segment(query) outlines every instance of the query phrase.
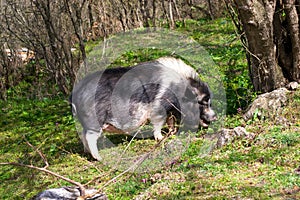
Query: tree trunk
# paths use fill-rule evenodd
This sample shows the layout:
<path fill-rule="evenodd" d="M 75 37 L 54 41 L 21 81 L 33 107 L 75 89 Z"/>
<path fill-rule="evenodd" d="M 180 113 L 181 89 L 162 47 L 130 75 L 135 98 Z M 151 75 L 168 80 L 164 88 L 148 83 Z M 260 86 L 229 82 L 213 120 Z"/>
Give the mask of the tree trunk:
<path fill-rule="evenodd" d="M 212 4 L 211 0 L 208 0 L 208 5 L 210 18 L 213 19 L 214 19 L 214 15 L 213 11 Z"/>
<path fill-rule="evenodd" d="M 156 16 L 157 18 L 156 13 L 156 0 L 153 0 L 152 3 L 152 26 L 155 27 L 156 27 Z"/>
<path fill-rule="evenodd" d="M 93 15 L 92 2 L 93 4 L 92 0 L 89 0 L 88 3 L 88 15 L 90 27 L 91 31 L 93 28 L 94 20 Z"/>
<path fill-rule="evenodd" d="M 298 19 L 299 14 L 296 9 L 295 0 L 283 0 L 283 2 L 285 10 L 287 22 L 287 27 L 290 33 L 292 56 L 293 59 L 291 69 L 291 76 L 290 78 L 294 80 L 299 82 L 300 80 L 300 47 L 299 28 L 299 17 Z"/>
<path fill-rule="evenodd" d="M 237 8 L 239 17 L 242 24 L 246 39 L 246 47 L 247 53 L 250 59 L 248 60 L 249 64 L 250 74 L 254 87 L 255 91 L 262 92 L 269 92 L 283 85 L 288 81 L 296 81 L 300 82 L 300 54 L 299 23 L 298 14 L 295 4 L 295 0 L 272 0 L 268 1 L 262 0 L 234 0 L 235 4 Z"/>
<path fill-rule="evenodd" d="M 149 16 L 148 1 L 146 0 L 142 0 L 138 1 L 140 2 L 140 8 L 143 19 L 143 23 L 145 27 L 149 27 L 150 23 L 149 25 L 149 19 L 148 21 Z"/>
<path fill-rule="evenodd" d="M 168 5 L 169 3 L 168 7 L 169 5 L 169 15 L 170 19 L 169 24 L 170 28 L 173 29 L 175 28 L 175 23 L 173 15 L 172 0 L 169 0 Z"/>

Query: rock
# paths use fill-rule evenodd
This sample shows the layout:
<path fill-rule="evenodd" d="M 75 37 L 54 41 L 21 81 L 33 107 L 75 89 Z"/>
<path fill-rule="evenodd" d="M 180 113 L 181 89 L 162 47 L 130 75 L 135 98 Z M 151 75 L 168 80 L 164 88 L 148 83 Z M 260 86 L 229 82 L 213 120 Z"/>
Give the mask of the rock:
<path fill-rule="evenodd" d="M 219 133 L 218 139 L 217 142 L 217 148 L 220 148 L 233 140 L 233 130 L 231 129 L 224 129 L 226 128 L 222 129 Z"/>
<path fill-rule="evenodd" d="M 248 139 L 250 140 L 254 139 L 255 135 L 255 134 L 249 132 L 248 133 L 244 127 L 237 126 L 239 127 L 236 127 L 233 129 L 235 137 Z"/>
<path fill-rule="evenodd" d="M 248 140 L 252 140 L 255 138 L 255 134 L 249 132 L 248 133 L 244 127 L 242 127 L 238 126 L 233 129 L 221 129 L 221 131 L 217 134 L 219 134 L 218 136 L 217 145 L 216 143 L 217 148 L 220 148 L 225 145 L 233 141 L 238 138 L 244 138 Z"/>
<path fill-rule="evenodd" d="M 300 166 L 296 169 L 295 170 L 295 174 L 296 174 L 300 176 Z"/>
<path fill-rule="evenodd" d="M 287 88 L 291 90 L 295 90 L 300 87 L 298 83 L 296 82 L 290 82 L 287 86 Z"/>
<path fill-rule="evenodd" d="M 289 91 L 285 88 L 280 88 L 271 92 L 262 94 L 257 97 L 249 107 L 243 117 L 247 121 L 255 116 L 261 119 L 265 117 L 272 117 L 277 115 L 282 109 L 282 107 L 286 105 L 287 101 L 287 94 Z"/>
<path fill-rule="evenodd" d="M 64 187 L 51 189 L 46 190 L 33 197 L 32 200 L 58 200 L 56 199 L 63 200 L 75 200 L 79 198 L 80 196 L 80 192 L 78 187 L 66 187 L 68 186 Z M 98 194 L 91 198 L 86 199 L 88 200 L 108 200 L 107 196 L 104 194 Z M 92 194 L 96 192 L 98 190 L 92 189 L 88 189 L 84 191 L 87 193 L 85 194 Z"/>

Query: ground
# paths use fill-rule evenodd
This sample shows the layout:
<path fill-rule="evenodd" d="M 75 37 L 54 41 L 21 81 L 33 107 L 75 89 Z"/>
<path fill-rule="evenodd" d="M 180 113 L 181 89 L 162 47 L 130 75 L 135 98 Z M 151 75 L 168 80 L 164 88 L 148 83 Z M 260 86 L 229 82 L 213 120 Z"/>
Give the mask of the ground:
<path fill-rule="evenodd" d="M 194 134 L 187 148 L 182 154 L 172 157 L 160 167 L 143 173 L 128 172 L 108 184 L 107 183 L 126 169 L 117 170 L 102 162 L 94 161 L 89 154 L 84 153 L 70 109 L 67 97 L 46 98 L 35 100 L 15 96 L 6 102 L 0 102 L 1 113 L 0 122 L 0 163 L 13 162 L 44 167 L 46 159 L 49 164 L 47 169 L 93 188 L 102 188 L 104 193 L 111 199 L 296 199 L 300 199 L 300 90 L 290 93 L 287 104 L 280 115 L 262 121 L 255 117 L 247 121 L 243 121 L 242 114 L 247 104 L 252 101 L 255 95 L 251 90 L 248 79 L 242 77 L 247 75 L 244 55 L 239 42 L 235 40 L 234 30 L 224 18 L 210 23 L 203 21 L 193 22 L 183 30 L 191 32 L 194 38 L 206 46 L 217 64 L 221 66 L 224 73 L 224 80 L 228 97 L 228 114 L 224 125 L 227 129 L 242 125 L 246 130 L 255 134 L 255 138 L 251 141 L 239 138 L 219 149 L 213 148 L 214 142 L 203 139 L 203 135 L 208 134 L 204 130 Z M 0 189 L 1 199 L 28 199 L 44 189 L 60 187 L 71 184 L 45 173 L 32 169 L 10 165 L 0 165 Z M 130 137 L 114 135 L 108 137 L 117 143 L 119 152 L 127 147 L 126 152 L 131 153 L 141 152 L 146 153 L 152 149 L 156 142 L 151 139 L 141 139 L 130 142 Z M 145 161 L 148 167 L 157 163 L 150 163 Z M 176 137 L 172 137 L 170 141 L 176 141 Z"/>

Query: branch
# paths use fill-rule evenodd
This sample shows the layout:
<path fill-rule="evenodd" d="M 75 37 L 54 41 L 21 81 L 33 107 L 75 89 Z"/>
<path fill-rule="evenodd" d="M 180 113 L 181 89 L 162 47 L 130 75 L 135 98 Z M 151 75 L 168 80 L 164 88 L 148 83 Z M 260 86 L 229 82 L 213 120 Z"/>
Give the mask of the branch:
<path fill-rule="evenodd" d="M 68 178 L 51 171 L 46 169 L 47 168 L 42 168 L 31 165 L 21 164 L 23 163 L 7 162 L 3 162 L 5 163 L 0 163 L 0 165 L 9 165 L 21 167 L 24 167 L 37 170 L 51 175 L 68 182 L 79 187 L 81 195 L 82 196 L 86 195 L 85 194 L 85 187 L 80 183 Z"/>
<path fill-rule="evenodd" d="M 37 152 L 44 162 L 45 164 L 44 168 L 50 167 L 49 166 L 49 164 L 44 154 L 37 148 L 33 146 L 30 142 L 26 140 L 25 136 L 24 139 L 25 140 L 27 145 L 29 146 Z"/>

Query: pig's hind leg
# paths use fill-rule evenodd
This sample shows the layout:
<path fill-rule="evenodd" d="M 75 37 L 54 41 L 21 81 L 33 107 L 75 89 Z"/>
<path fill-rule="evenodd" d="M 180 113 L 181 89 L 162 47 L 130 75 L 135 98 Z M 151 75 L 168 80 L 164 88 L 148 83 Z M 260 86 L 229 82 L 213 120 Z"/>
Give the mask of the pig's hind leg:
<path fill-rule="evenodd" d="M 151 115 L 151 120 L 150 118 L 152 125 L 153 123 L 154 135 L 155 140 L 159 141 L 163 139 L 163 137 L 161 132 L 163 125 L 164 127 L 165 121 L 165 116 L 163 108 L 162 110 L 161 110 L 157 112 L 157 110 L 154 110 Z"/>
<path fill-rule="evenodd" d="M 100 136 L 101 136 L 102 130 L 100 129 L 99 131 L 91 130 L 84 130 L 83 133 L 82 137 L 82 141 L 84 145 L 84 150 L 90 152 L 93 157 L 94 158 L 99 161 L 102 160 L 101 155 L 100 157 L 97 145 L 97 142 Z"/>

